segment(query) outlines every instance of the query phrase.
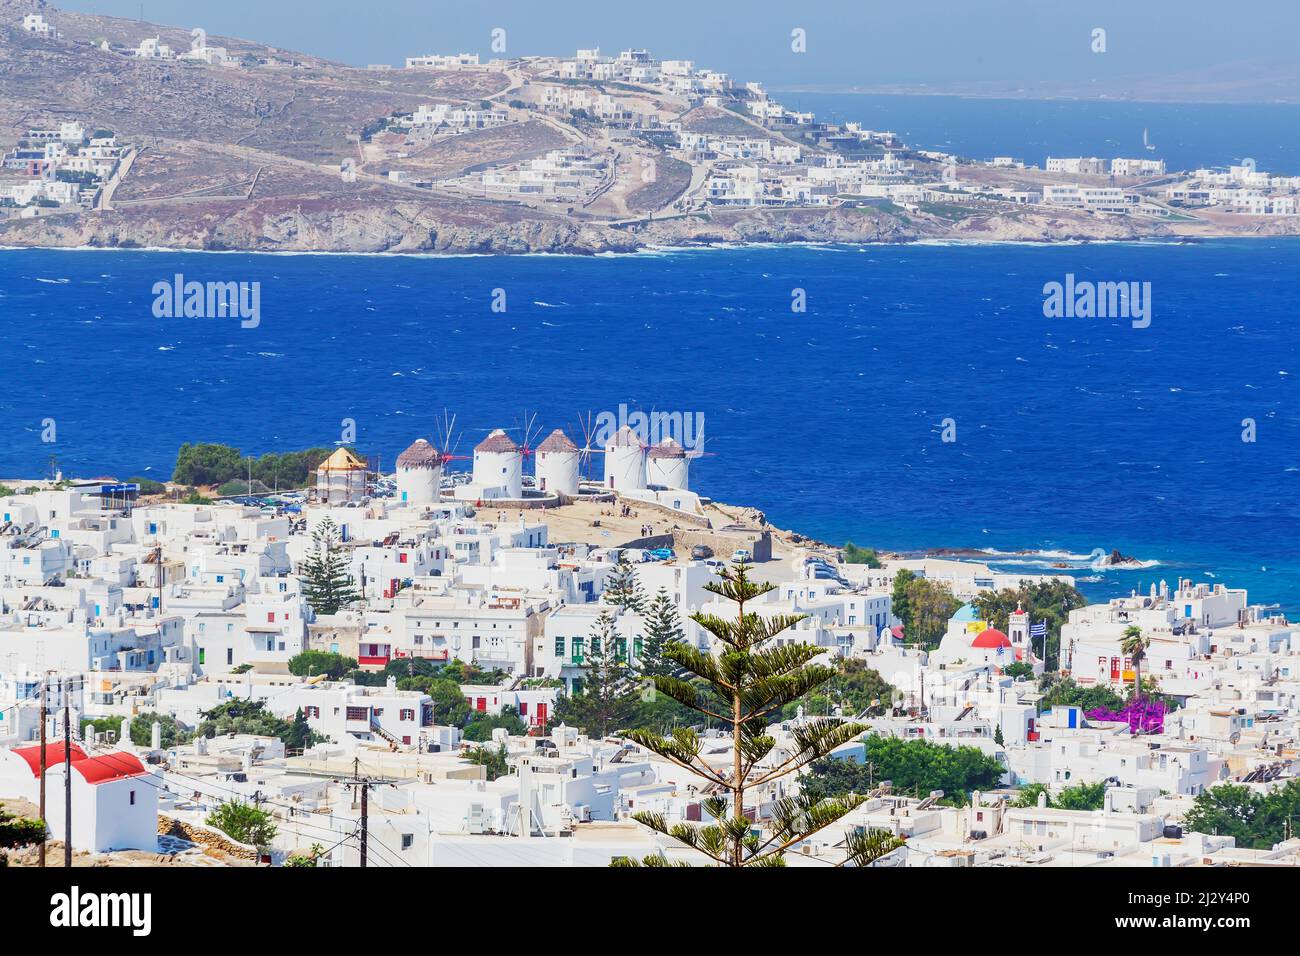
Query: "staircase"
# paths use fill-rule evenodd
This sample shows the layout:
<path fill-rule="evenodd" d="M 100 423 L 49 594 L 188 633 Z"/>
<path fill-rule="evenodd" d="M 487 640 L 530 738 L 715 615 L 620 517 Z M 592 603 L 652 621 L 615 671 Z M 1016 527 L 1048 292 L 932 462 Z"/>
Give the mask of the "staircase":
<path fill-rule="evenodd" d="M 369 721 L 371 730 L 388 744 L 391 751 L 398 752 L 400 744 L 397 739 L 383 728 L 372 712 Z"/>

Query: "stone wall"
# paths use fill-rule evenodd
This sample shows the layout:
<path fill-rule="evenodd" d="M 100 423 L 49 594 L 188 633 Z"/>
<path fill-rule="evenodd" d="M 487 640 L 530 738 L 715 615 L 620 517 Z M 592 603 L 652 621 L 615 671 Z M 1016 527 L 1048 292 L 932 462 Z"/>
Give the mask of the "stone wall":
<path fill-rule="evenodd" d="M 772 554 L 772 542 L 770 530 L 759 530 L 723 532 L 708 530 L 692 530 L 682 529 L 674 532 L 674 539 L 679 546 L 688 549 L 697 545 L 704 545 L 712 549 L 716 557 L 724 560 L 728 559 L 733 551 L 740 548 L 745 548 L 751 551 L 756 562 L 771 560 Z"/>
<path fill-rule="evenodd" d="M 649 511 L 677 523 L 704 528 L 712 526 L 710 520 L 705 516 L 674 509 L 660 503 L 629 496 L 619 498 L 622 502 L 634 508 L 639 513 L 643 510 Z"/>
<path fill-rule="evenodd" d="M 160 835 L 176 837 L 200 845 L 214 849 L 234 858 L 255 861 L 260 857 L 256 848 L 236 841 L 220 831 L 204 824 L 191 823 L 159 813 L 158 819 L 158 831 Z"/>
<path fill-rule="evenodd" d="M 670 534 L 660 534 L 637 538 L 622 543 L 617 547 L 629 549 L 651 549 L 668 547 L 687 551 L 697 545 L 705 545 L 712 549 L 716 557 L 726 560 L 737 548 L 748 548 L 752 553 L 756 562 L 771 560 L 772 552 L 771 535 L 769 531 L 721 532 L 704 529 L 678 529 Z"/>

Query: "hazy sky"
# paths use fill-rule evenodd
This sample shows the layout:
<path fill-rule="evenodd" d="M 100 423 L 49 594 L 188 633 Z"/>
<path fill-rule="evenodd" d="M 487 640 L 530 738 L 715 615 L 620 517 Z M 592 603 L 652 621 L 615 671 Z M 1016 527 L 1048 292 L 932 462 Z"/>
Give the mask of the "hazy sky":
<path fill-rule="evenodd" d="M 1300 34 L 1300 0 L 1259 0 L 1236 8 L 1207 0 L 917 0 L 562 0 L 310 0 L 54 0 L 54 6 L 185 26 L 202 26 L 210 33 L 254 39 L 355 64 L 400 63 L 407 55 L 468 51 L 490 56 L 490 30 L 505 28 L 508 55 L 569 53 L 577 47 L 599 46 L 607 53 L 631 46 L 646 47 L 659 57 L 692 59 L 742 79 L 763 79 L 768 86 L 993 83 L 1003 84 L 1076 83 L 1154 74 L 1181 74 L 1217 65 L 1295 62 L 1295 37 Z M 1090 51 L 1091 31 L 1098 26 L 1107 30 L 1107 53 Z M 807 53 L 791 52 L 791 29 L 807 31 Z"/>

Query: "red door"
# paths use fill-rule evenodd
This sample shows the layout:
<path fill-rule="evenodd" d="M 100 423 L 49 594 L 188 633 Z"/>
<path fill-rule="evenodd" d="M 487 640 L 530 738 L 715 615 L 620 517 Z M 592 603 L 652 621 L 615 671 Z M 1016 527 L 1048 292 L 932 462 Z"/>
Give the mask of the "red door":
<path fill-rule="evenodd" d="M 547 722 L 547 715 L 548 707 L 546 703 L 538 703 L 537 707 L 536 720 L 537 723 L 544 726 Z"/>
<path fill-rule="evenodd" d="M 486 699 L 482 697 L 478 697 L 476 703 L 476 709 L 479 711 L 486 711 Z"/>

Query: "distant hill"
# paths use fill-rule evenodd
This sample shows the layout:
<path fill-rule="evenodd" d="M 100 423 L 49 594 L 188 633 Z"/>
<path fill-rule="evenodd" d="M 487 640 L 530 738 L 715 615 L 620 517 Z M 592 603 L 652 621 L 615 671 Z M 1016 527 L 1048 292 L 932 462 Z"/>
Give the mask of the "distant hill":
<path fill-rule="evenodd" d="M 671 156 L 663 144 L 667 121 L 695 130 L 790 142 L 739 110 L 722 109 L 657 89 L 589 81 L 582 91 L 650 110 L 663 120 L 652 135 L 603 126 L 583 110 L 545 109 L 544 97 L 574 89 L 540 58 L 524 58 L 473 69 L 363 69 L 241 38 L 207 36 L 207 46 L 224 48 L 230 66 L 189 59 L 141 59 L 131 54 L 144 39 L 156 37 L 179 53 L 192 49 L 189 28 L 64 11 L 39 0 L 0 0 L 0 149 L 10 150 L 30 131 L 74 120 L 89 130 L 110 130 L 128 149 L 88 210 L 67 201 L 0 208 L 0 246 L 162 247 L 219 250 L 501 253 L 630 251 L 650 245 L 743 242 L 903 242 L 929 238 L 995 240 L 1119 239 L 1233 231 L 1221 221 L 1189 225 L 1026 206 L 963 207 L 943 216 L 921 203 L 906 211 L 889 202 L 823 206 L 724 208 L 680 198 L 703 193 L 709 167 Z M 534 188 L 489 193 L 487 182 L 562 148 L 599 171 L 597 185 L 577 198 L 537 196 Z M 451 131 L 436 124 L 417 134 L 402 122 L 421 107 L 439 104 L 462 113 L 494 114 L 499 125 L 465 123 Z M 39 13 L 58 35 L 28 34 L 20 25 L 28 13 Z M 923 177 L 940 175 L 931 160 L 912 155 Z M 1286 230 L 1284 222 L 1249 227 L 1261 234 Z M 3 173 L 10 183 L 30 176 L 21 166 Z"/>

